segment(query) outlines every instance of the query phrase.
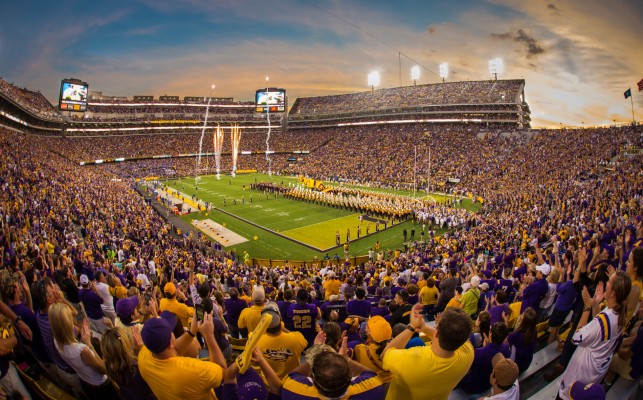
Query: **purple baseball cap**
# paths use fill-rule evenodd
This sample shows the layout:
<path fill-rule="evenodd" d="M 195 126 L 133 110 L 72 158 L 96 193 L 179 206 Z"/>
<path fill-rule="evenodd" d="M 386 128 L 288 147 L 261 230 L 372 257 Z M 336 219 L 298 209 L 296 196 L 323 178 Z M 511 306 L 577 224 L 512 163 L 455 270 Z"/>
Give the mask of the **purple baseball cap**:
<path fill-rule="evenodd" d="M 122 298 L 117 301 L 115 308 L 116 313 L 122 318 L 126 318 L 130 317 L 132 313 L 135 309 L 139 303 L 138 296 L 130 296 L 132 297 Z"/>
<path fill-rule="evenodd" d="M 167 311 L 161 313 L 161 318 L 153 318 L 145 322 L 141 332 L 141 336 L 144 344 L 152 353 L 161 353 L 169 347 L 173 330 L 176 325 L 176 315 Z"/>
<path fill-rule="evenodd" d="M 570 399 L 575 400 L 605 400 L 606 396 L 603 386 L 600 384 L 594 383 L 586 384 L 577 380 L 571 387 L 569 394 Z"/>
<path fill-rule="evenodd" d="M 268 396 L 268 392 L 262 379 L 254 369 L 250 368 L 245 373 L 237 376 L 237 383 L 239 399 L 243 400 L 266 399 Z"/>

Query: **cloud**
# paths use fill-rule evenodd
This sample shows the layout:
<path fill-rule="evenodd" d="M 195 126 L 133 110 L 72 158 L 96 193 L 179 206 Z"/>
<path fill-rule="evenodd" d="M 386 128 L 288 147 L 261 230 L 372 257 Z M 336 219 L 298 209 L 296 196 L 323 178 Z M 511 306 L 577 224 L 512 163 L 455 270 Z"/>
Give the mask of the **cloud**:
<path fill-rule="evenodd" d="M 519 29 L 514 37 L 514 41 L 519 42 L 525 43 L 527 47 L 527 58 L 541 54 L 545 51 L 541 45 L 532 37 L 527 34 L 523 29 Z"/>
<path fill-rule="evenodd" d="M 519 43 L 523 43 L 526 45 L 527 53 L 527 58 L 531 58 L 535 56 L 539 55 L 545 52 L 544 48 L 540 45 L 536 39 L 530 36 L 522 29 L 518 29 L 515 33 L 504 33 L 500 34 L 496 33 L 491 33 L 491 37 L 495 39 L 504 40 L 512 39 L 514 41 Z"/>

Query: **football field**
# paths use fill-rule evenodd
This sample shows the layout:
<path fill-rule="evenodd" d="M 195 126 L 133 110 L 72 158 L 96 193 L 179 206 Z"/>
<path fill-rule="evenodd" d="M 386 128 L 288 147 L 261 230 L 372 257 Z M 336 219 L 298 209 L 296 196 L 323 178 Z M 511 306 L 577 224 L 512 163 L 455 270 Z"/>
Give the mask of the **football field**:
<path fill-rule="evenodd" d="M 335 254 L 343 256 L 343 244 L 346 240 L 347 231 L 350 231 L 350 256 L 365 255 L 378 240 L 382 250 L 403 248 L 403 228 L 410 232 L 414 227 L 411 221 L 389 227 L 385 230 L 376 231 L 374 222 L 360 221 L 361 214 L 335 208 L 284 198 L 282 196 L 250 189 L 250 184 L 260 182 L 272 182 L 273 184 L 294 185 L 298 183 L 296 177 L 271 176 L 255 173 L 238 175 L 234 178 L 228 175 L 222 175 L 220 181 L 213 175 L 198 177 L 198 189 L 193 178 L 166 181 L 168 186 L 190 196 L 195 195 L 197 199 L 210 202 L 213 208 L 206 216 L 205 212 L 189 214 L 183 217 L 186 221 L 210 219 L 248 240 L 230 247 L 237 252 L 247 251 L 252 258 L 266 258 L 284 260 L 309 260 L 314 257 L 323 258 L 326 253 L 332 258 Z M 336 237 L 339 231 L 341 246 L 336 247 Z M 357 238 L 358 225 L 361 231 L 361 238 Z M 421 228 L 416 226 L 418 240 Z M 366 236 L 367 229 L 370 234 Z"/>

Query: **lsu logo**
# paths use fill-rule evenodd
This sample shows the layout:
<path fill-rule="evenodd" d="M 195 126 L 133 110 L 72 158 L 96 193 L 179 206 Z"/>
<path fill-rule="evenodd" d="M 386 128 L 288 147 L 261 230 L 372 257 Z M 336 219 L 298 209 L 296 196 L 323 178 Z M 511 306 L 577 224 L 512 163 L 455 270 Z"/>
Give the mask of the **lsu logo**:
<path fill-rule="evenodd" d="M 289 358 L 293 356 L 293 354 L 290 349 L 284 348 L 279 349 L 266 349 L 263 353 L 264 357 L 273 361 L 285 361 Z"/>

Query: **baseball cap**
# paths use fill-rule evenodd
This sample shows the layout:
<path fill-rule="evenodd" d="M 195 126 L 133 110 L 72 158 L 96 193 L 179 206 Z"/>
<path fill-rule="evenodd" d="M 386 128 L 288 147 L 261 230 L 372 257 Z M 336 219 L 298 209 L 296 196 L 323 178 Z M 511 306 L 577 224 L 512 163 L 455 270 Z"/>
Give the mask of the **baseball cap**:
<path fill-rule="evenodd" d="M 330 277 L 334 277 L 336 276 L 334 271 L 330 270 L 332 271 L 330 271 L 326 274 Z"/>
<path fill-rule="evenodd" d="M 503 387 L 507 387 L 513 385 L 519 375 L 519 369 L 516 363 L 510 359 L 504 357 L 501 353 L 497 353 L 492 359 L 492 363 L 494 375 L 498 386 Z"/>
<path fill-rule="evenodd" d="M 488 283 L 484 282 L 479 286 L 480 289 L 485 291 L 489 290 L 489 287 Z"/>
<path fill-rule="evenodd" d="M 537 266 L 536 267 L 536 271 L 538 271 L 542 273 L 543 275 L 547 276 L 551 271 L 551 267 L 549 264 L 545 263 L 542 264 Z"/>
<path fill-rule="evenodd" d="M 368 319 L 367 326 L 370 331 L 370 335 L 376 343 L 380 343 L 387 340 L 391 339 L 392 335 L 392 330 L 391 326 L 383 317 L 379 316 L 375 316 Z"/>
<path fill-rule="evenodd" d="M 591 383 L 586 385 L 584 382 L 576 381 L 570 388 L 569 397 L 573 400 L 604 400 L 606 396 L 603 386 L 601 384 Z"/>
<path fill-rule="evenodd" d="M 329 301 L 339 301 L 339 295 L 330 295 L 329 297 Z"/>
<path fill-rule="evenodd" d="M 168 311 L 161 312 L 160 318 L 154 318 L 150 319 L 145 322 L 141 331 L 141 337 L 145 346 L 153 353 L 162 353 L 170 344 L 173 329 L 176 324 L 176 315 Z"/>
<path fill-rule="evenodd" d="M 265 399 L 269 395 L 262 379 L 253 368 L 248 368 L 244 374 L 237 375 L 237 384 L 239 399 L 244 400 Z"/>
<path fill-rule="evenodd" d="M 164 293 L 168 293 L 168 294 L 172 295 L 176 294 L 176 287 L 173 282 L 168 282 L 164 287 Z"/>
<path fill-rule="evenodd" d="M 81 285 L 87 285 L 89 282 L 89 280 L 87 276 L 88 275 L 82 274 L 79 280 Z"/>
<path fill-rule="evenodd" d="M 252 300 L 255 302 L 263 302 L 265 299 L 265 291 L 263 287 L 262 286 L 259 286 L 255 287 L 252 293 Z"/>
<path fill-rule="evenodd" d="M 132 297 L 122 298 L 117 301 L 115 308 L 116 313 L 121 317 L 124 318 L 130 317 L 132 313 L 138 304 L 139 302 L 138 296 L 130 296 Z"/>
<path fill-rule="evenodd" d="M 268 313 L 272 315 L 272 319 L 271 321 L 268 329 L 270 329 L 275 328 L 281 324 L 281 317 L 278 305 L 274 302 L 268 302 L 264 308 L 261 312 L 261 314 Z"/>

